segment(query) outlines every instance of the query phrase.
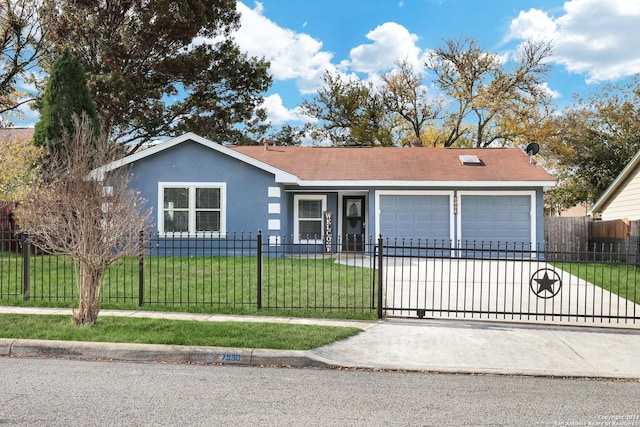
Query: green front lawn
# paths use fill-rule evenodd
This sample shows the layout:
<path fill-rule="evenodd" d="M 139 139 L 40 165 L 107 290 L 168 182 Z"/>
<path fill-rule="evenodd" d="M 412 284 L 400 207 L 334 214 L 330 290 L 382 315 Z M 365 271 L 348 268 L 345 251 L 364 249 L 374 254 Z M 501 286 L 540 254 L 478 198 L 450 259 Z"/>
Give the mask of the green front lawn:
<path fill-rule="evenodd" d="M 124 258 L 109 269 L 104 280 L 102 308 L 119 309 L 146 309 L 225 313 L 374 319 L 376 314 L 372 306 L 374 269 L 338 264 L 333 258 L 312 257 L 308 258 L 264 258 L 262 262 L 262 309 L 258 309 L 258 259 L 252 256 L 236 257 L 213 256 L 203 257 L 146 257 L 144 265 L 144 305 L 139 307 L 139 271 L 137 258 Z M 26 302 L 22 296 L 23 266 L 21 254 L 0 252 L 0 304 L 69 307 L 77 306 L 77 295 L 73 263 L 70 259 L 54 255 L 30 256 L 30 298 Z"/>
<path fill-rule="evenodd" d="M 640 266 L 610 263 L 567 263 L 553 262 L 551 264 L 558 268 L 604 289 L 630 301 L 640 304 Z"/>
<path fill-rule="evenodd" d="M 213 322 L 100 316 L 98 325 L 91 327 L 79 327 L 74 325 L 70 316 L 52 315 L 0 314 L 0 337 L 5 338 L 130 343 L 184 345 L 295 350 L 306 350 L 319 347 L 355 335 L 362 331 L 358 328 L 270 323 Z"/>

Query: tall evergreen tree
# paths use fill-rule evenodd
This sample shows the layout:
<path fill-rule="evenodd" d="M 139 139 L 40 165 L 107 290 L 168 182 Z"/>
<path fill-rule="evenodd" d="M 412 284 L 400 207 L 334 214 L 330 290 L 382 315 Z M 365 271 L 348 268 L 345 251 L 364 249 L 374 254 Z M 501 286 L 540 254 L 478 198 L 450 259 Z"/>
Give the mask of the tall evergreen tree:
<path fill-rule="evenodd" d="M 236 8 L 236 0 L 165 0 L 143 1 L 83 0 L 43 0 L 42 19 L 51 33 L 47 54 L 42 56 L 39 65 L 45 70 L 50 71 L 50 54 L 54 57 L 73 39 L 72 50 L 84 68 L 92 97 L 97 107 L 99 120 L 103 128 L 109 131 L 108 139 L 122 143 L 135 143 L 138 147 L 149 140 L 165 136 L 174 136 L 190 131 L 217 142 L 244 144 L 254 137 L 244 132 L 246 123 L 258 116 L 263 94 L 271 84 L 267 61 L 243 53 L 233 40 L 234 32 L 239 26 L 240 15 Z"/>
<path fill-rule="evenodd" d="M 61 56 L 55 61 L 45 88 L 44 94 L 40 104 L 40 121 L 35 125 L 33 141 L 36 146 L 46 147 L 49 152 L 59 152 L 61 148 L 61 141 L 65 130 L 70 133 L 74 132 L 73 125 L 73 115 L 79 116 L 86 114 L 97 136 L 99 129 L 95 105 L 89 93 L 87 82 L 82 66 L 68 48 L 65 48 Z"/>

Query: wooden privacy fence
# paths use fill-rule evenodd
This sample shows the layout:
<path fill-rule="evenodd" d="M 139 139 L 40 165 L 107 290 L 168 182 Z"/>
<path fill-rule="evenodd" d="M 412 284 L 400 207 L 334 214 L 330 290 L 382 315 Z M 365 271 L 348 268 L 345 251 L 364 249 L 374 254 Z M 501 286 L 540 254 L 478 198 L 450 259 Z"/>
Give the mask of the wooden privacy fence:
<path fill-rule="evenodd" d="M 629 258 L 633 264 L 640 263 L 640 221 L 629 221 L 625 219 L 606 221 L 594 221 L 588 216 L 571 218 L 557 217 L 545 217 L 545 247 L 551 251 L 561 251 L 565 253 L 578 253 L 587 251 L 593 254 L 598 253 L 614 254 L 619 258 Z"/>
<path fill-rule="evenodd" d="M 591 239 L 627 239 L 631 233 L 631 222 L 624 220 L 614 220 L 610 221 L 593 221 L 589 222 L 590 228 Z"/>
<path fill-rule="evenodd" d="M 572 218 L 564 217 L 544 217 L 544 238 L 548 247 L 569 251 L 588 246 L 590 238 L 590 218 L 585 216 Z"/>

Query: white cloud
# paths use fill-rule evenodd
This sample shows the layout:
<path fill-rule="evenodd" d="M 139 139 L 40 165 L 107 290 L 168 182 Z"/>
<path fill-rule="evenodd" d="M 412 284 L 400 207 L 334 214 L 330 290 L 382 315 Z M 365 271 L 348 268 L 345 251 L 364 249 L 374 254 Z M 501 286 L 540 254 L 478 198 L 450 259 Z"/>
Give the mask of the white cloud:
<path fill-rule="evenodd" d="M 355 73 L 369 73 L 369 79 L 375 82 L 378 73 L 388 71 L 394 67 L 394 62 L 398 59 L 406 59 L 417 67 L 423 68 L 423 60 L 419 56 L 421 51 L 416 45 L 418 37 L 399 24 L 388 22 L 377 27 L 365 36 L 373 43 L 358 46 L 351 50 L 350 57 L 333 64 L 334 54 L 323 49 L 323 43 L 307 34 L 297 32 L 280 26 L 265 16 L 262 3 L 256 1 L 253 8 L 238 0 L 237 9 L 241 15 L 240 27 L 234 34 L 234 38 L 240 49 L 252 56 L 263 57 L 270 62 L 270 73 L 275 81 L 295 81 L 298 90 L 302 95 L 315 93 L 322 84 L 322 76 L 326 71 L 356 78 Z M 264 104 L 269 120 L 275 125 L 291 121 L 309 122 L 309 118 L 301 114 L 298 109 L 289 110 L 284 105 L 280 94 L 273 94 L 264 98 Z M 200 40 L 205 43 L 213 41 Z"/>
<path fill-rule="evenodd" d="M 360 45 L 350 50 L 350 54 L 351 60 L 349 64 L 352 70 L 359 72 L 363 72 L 372 74 L 387 71 L 394 67 L 394 61 L 401 59 L 405 59 L 412 64 L 420 64 L 419 58 L 420 50 L 415 44 L 418 40 L 418 36 L 409 32 L 405 27 L 393 22 L 387 22 L 377 27 L 366 35 L 368 39 L 373 41 L 373 43 Z"/>
<path fill-rule="evenodd" d="M 540 86 L 544 92 L 553 99 L 557 99 L 562 97 L 562 96 L 559 91 L 554 90 L 549 87 L 548 82 L 543 82 Z"/>
<path fill-rule="evenodd" d="M 315 91 L 319 78 L 324 70 L 330 66 L 334 54 L 322 50 L 323 43 L 307 34 L 295 32 L 281 27 L 263 15 L 263 8 L 261 3 L 257 2 L 255 8 L 251 9 L 242 2 L 237 2 L 237 9 L 241 14 L 241 25 L 238 31 L 234 34 L 234 38 L 240 49 L 252 56 L 264 57 L 271 63 L 270 71 L 274 79 L 279 80 L 295 79 L 301 92 L 305 93 Z"/>
<path fill-rule="evenodd" d="M 570 0 L 564 3 L 563 14 L 557 17 L 551 16 L 547 13 L 536 9 L 521 12 L 517 18 L 512 21 L 508 39 L 552 40 L 554 48 L 553 61 L 565 66 L 568 71 L 586 75 L 586 81 L 592 83 L 617 80 L 640 72 L 640 44 L 636 42 L 640 37 L 640 2 L 635 0 Z"/>
<path fill-rule="evenodd" d="M 287 109 L 283 104 L 282 98 L 278 93 L 265 97 L 262 105 L 267 112 L 268 119 L 272 124 L 277 125 L 293 121 L 309 122 L 310 118 L 302 114 L 297 106 L 292 110 Z"/>

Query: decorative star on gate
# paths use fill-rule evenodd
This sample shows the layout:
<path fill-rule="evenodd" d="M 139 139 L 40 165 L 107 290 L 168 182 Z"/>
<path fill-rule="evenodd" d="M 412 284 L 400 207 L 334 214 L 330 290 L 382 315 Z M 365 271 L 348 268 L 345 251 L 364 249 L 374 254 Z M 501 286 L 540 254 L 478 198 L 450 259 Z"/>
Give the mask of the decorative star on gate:
<path fill-rule="evenodd" d="M 562 284 L 560 276 L 555 270 L 548 268 L 544 268 L 535 272 L 532 276 L 530 282 L 530 288 L 535 295 L 540 298 L 546 299 L 555 297 L 560 291 Z M 534 281 L 538 284 L 537 289 L 534 288 Z M 549 271 L 554 277 L 556 278 L 550 278 Z M 540 277 L 543 271 L 544 275 Z"/>

